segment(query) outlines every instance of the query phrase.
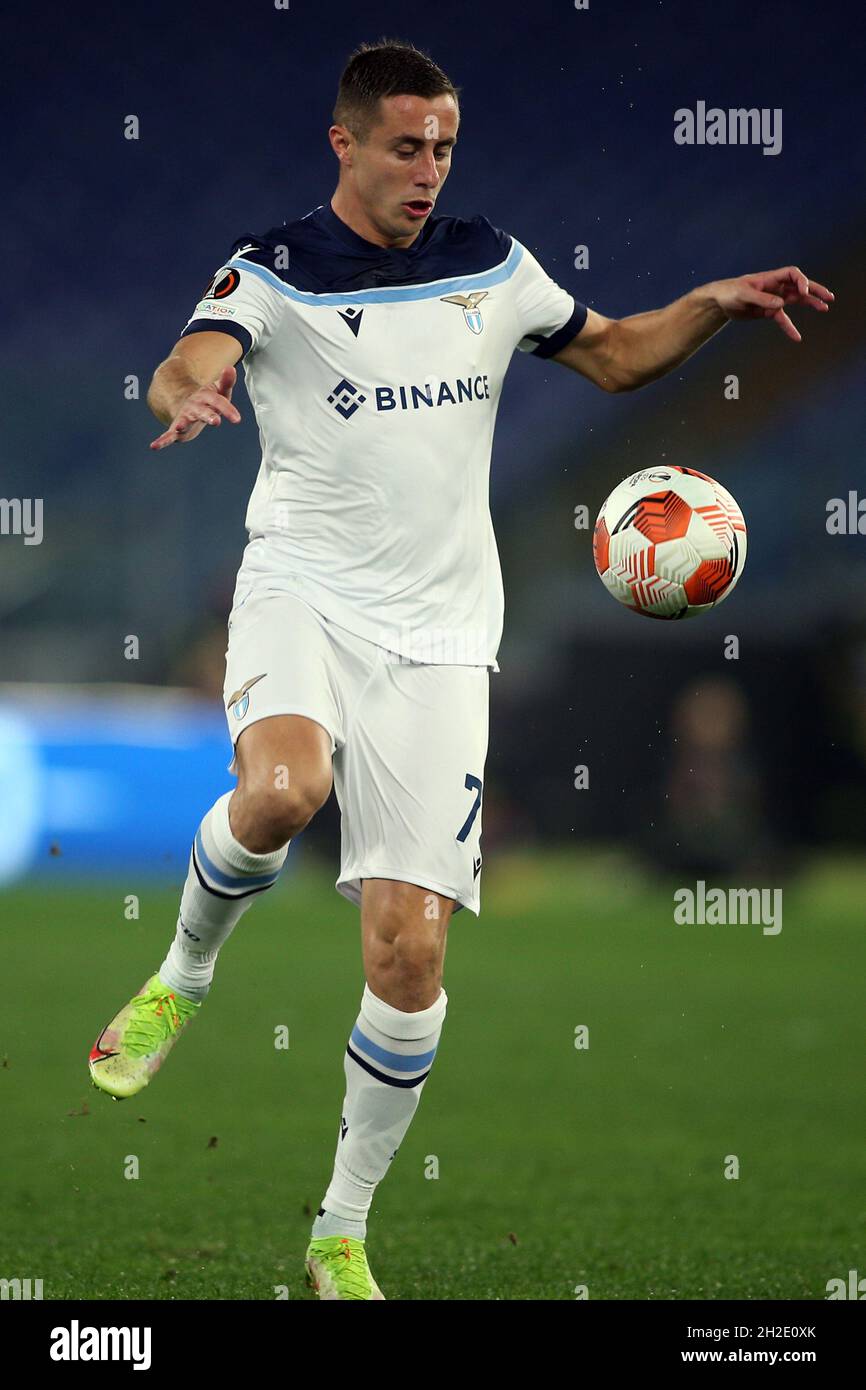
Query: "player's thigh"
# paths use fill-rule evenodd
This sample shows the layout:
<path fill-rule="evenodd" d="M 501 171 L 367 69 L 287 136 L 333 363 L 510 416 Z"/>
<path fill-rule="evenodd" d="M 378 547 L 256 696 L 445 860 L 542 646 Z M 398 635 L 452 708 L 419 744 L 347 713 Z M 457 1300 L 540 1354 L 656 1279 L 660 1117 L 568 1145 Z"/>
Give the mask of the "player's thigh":
<path fill-rule="evenodd" d="M 232 610 L 229 620 L 224 687 L 224 703 L 230 736 L 235 746 L 247 728 L 268 717 L 279 715 L 302 715 L 323 725 L 332 736 L 331 750 L 341 738 L 343 725 L 340 664 L 323 618 L 296 595 L 275 591 L 255 591 Z"/>
<path fill-rule="evenodd" d="M 252 810 L 290 818 L 293 812 L 312 814 L 328 799 L 332 785 L 331 756 L 342 733 L 342 677 L 337 654 L 321 617 L 295 595 L 266 591 L 255 593 L 234 609 L 230 621 L 224 693 L 228 726 L 235 750 L 231 768 L 239 777 L 238 791 L 232 803 L 232 824 L 242 805 L 256 803 Z"/>

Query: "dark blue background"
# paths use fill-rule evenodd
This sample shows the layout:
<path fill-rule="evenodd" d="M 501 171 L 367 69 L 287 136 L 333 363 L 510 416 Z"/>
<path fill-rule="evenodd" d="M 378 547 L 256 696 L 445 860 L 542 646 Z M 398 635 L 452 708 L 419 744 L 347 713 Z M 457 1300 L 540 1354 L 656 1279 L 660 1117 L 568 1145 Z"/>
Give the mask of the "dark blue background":
<path fill-rule="evenodd" d="M 748 690 L 754 733 L 772 769 L 774 814 L 787 835 L 820 834 L 795 808 L 820 803 L 819 788 L 862 780 L 866 537 L 828 537 L 826 500 L 864 486 L 863 259 L 866 155 L 859 11 L 847 5 L 642 3 L 429 5 L 171 4 L 153 0 L 145 6 L 43 6 L 7 19 L 3 182 L 5 214 L 2 495 L 44 497 L 45 543 L 37 547 L 0 537 L 0 680 L 189 683 L 219 699 L 225 618 L 244 541 L 244 510 L 260 457 L 250 408 L 242 426 L 154 456 L 146 446 L 159 430 L 143 401 L 152 371 L 177 338 L 204 285 L 237 235 L 299 216 L 332 196 L 338 169 L 326 138 L 340 71 L 356 43 L 389 35 L 424 46 L 461 89 L 461 134 L 441 212 L 485 216 L 529 245 L 549 273 L 577 297 L 614 318 L 657 307 L 710 279 L 794 262 L 837 292 L 831 315 L 794 312 L 804 340 L 796 347 L 771 324 L 730 325 L 677 372 L 637 393 L 610 397 L 558 365 L 515 356 L 500 408 L 491 493 L 506 582 L 506 634 L 494 683 L 492 769 L 506 799 L 531 806 L 527 823 L 569 833 L 575 818 L 567 773 L 582 738 L 628 768 L 657 740 L 645 771 L 649 785 L 664 763 L 671 700 L 699 672 L 714 672 Z M 573 529 L 574 506 L 585 503 L 592 520 L 609 489 L 629 472 L 665 458 L 713 473 L 738 497 L 749 526 L 749 559 L 739 588 L 715 614 L 681 626 L 645 622 L 616 607 L 593 573 L 588 532 Z M 674 110 L 696 104 L 783 108 L 783 152 L 771 158 L 755 147 L 680 147 L 673 142 Z M 615 774 L 576 823 L 613 830 L 623 810 Z M 733 631 L 744 641 L 739 667 L 721 660 L 723 637 Z M 550 788 L 561 775 L 568 812 L 551 814 Z M 142 640 L 134 673 L 121 652 L 126 633 Z M 740 401 L 724 401 L 723 378 L 739 375 Z M 589 270 L 573 268 L 573 247 L 588 244 Z M 140 139 L 123 139 L 126 115 L 139 117 Z M 140 399 L 123 399 L 126 376 L 139 378 Z"/>

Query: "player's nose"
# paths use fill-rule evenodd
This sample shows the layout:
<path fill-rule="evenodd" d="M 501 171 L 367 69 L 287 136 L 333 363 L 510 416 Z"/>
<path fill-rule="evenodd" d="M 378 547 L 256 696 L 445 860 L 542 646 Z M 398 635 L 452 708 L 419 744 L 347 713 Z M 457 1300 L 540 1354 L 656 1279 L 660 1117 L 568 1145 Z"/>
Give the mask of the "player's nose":
<path fill-rule="evenodd" d="M 434 187 L 438 185 L 440 177 L 435 158 L 432 151 L 430 151 L 426 160 L 422 160 L 421 175 L 419 182 L 423 187 Z"/>

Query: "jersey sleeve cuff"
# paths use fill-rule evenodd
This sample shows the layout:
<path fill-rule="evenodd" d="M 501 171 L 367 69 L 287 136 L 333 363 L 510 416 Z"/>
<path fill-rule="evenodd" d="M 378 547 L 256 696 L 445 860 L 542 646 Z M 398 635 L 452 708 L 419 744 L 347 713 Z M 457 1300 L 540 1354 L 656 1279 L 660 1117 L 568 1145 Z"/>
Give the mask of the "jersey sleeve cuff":
<path fill-rule="evenodd" d="M 208 331 L 224 332 L 232 336 L 241 344 L 244 356 L 250 351 L 253 345 L 252 335 L 246 328 L 237 323 L 204 318 L 195 320 L 186 326 L 180 336 L 187 336 L 195 332 Z"/>
<path fill-rule="evenodd" d="M 579 334 L 586 321 L 587 315 L 587 307 L 575 299 L 573 312 L 565 324 L 548 337 L 534 334 L 526 335 L 529 340 L 539 344 L 529 354 L 542 358 L 549 358 L 557 353 Z"/>

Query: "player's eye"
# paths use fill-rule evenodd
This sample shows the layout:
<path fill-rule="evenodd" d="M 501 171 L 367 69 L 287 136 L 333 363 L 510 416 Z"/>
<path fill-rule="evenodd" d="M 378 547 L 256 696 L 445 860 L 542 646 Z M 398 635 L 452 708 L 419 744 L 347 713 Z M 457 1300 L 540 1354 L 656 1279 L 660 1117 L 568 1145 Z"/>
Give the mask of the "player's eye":
<path fill-rule="evenodd" d="M 446 157 L 447 157 L 450 151 L 450 147 L 446 147 L 439 149 L 436 153 L 437 160 Z M 412 158 L 417 151 L 412 150 L 397 150 L 398 155 L 405 158 Z"/>

